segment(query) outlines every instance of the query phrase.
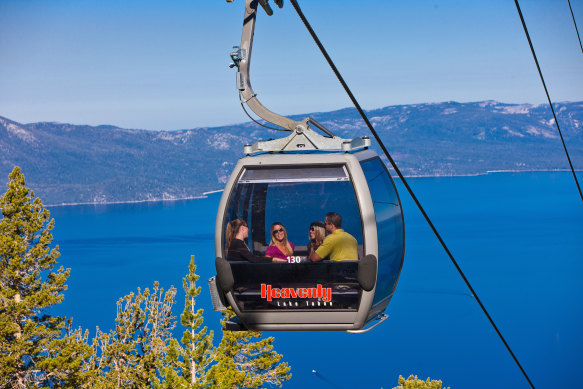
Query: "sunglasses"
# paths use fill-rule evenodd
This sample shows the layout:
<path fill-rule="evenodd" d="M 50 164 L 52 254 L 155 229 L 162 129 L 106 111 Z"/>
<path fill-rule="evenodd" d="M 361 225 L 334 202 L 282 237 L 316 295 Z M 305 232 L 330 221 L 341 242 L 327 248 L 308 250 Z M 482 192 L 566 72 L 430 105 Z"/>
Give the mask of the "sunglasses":
<path fill-rule="evenodd" d="M 273 230 L 273 234 L 280 233 L 280 232 L 284 232 L 285 231 L 282 227 L 281 229 Z"/>
<path fill-rule="evenodd" d="M 310 227 L 309 231 L 315 231 L 315 227 Z"/>

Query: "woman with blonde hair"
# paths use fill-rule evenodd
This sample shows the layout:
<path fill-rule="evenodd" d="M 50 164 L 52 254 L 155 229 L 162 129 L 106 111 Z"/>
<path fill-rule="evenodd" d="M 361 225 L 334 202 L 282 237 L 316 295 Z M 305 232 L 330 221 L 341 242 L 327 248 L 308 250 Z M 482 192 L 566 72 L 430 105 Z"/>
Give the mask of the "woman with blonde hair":
<path fill-rule="evenodd" d="M 244 262 L 244 261 L 257 263 L 266 262 L 272 262 L 272 258 L 264 256 L 259 256 L 252 254 L 245 241 L 248 237 L 249 230 L 246 222 L 240 219 L 236 219 L 229 222 L 226 229 L 227 260 L 235 262 Z"/>
<path fill-rule="evenodd" d="M 266 256 L 282 259 L 287 261 L 288 257 L 292 256 L 295 247 L 293 243 L 289 242 L 287 237 L 287 233 L 283 224 L 279 222 L 276 222 L 271 225 L 270 231 L 271 233 L 271 240 L 266 252 Z"/>
<path fill-rule="evenodd" d="M 310 241 L 307 246 L 308 252 L 308 259 L 313 252 L 315 252 L 322 243 L 325 237 L 326 233 L 325 228 L 325 223 L 318 221 L 314 221 L 316 222 L 311 223 L 309 230 L 309 237 Z"/>

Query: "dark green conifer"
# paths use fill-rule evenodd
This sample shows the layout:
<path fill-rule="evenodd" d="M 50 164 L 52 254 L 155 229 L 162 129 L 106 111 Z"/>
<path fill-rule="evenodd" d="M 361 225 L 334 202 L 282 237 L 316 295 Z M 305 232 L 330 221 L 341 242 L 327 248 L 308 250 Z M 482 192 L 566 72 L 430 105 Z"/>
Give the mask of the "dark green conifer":
<path fill-rule="evenodd" d="M 0 221 L 0 387 L 22 388 L 37 387 L 61 387 L 74 386 L 82 382 L 81 368 L 82 362 L 91 350 L 82 340 L 80 330 L 71 332 L 71 322 L 65 318 L 48 314 L 46 309 L 62 302 L 64 298 L 62 293 L 67 287 L 65 283 L 69 275 L 69 269 L 53 270 L 60 255 L 58 246 L 51 248 L 54 220 L 50 219 L 50 213 L 25 185 L 25 178 L 17 166 L 9 175 L 8 190 L 0 199 L 0 210 L 2 217 Z"/>

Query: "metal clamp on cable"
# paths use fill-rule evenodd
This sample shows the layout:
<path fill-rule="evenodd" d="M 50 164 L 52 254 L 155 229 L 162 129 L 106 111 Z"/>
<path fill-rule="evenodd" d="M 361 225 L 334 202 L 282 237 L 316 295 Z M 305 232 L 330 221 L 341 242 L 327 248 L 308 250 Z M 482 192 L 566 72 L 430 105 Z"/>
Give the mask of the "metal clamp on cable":
<path fill-rule="evenodd" d="M 229 68 L 237 67 L 238 70 L 239 68 L 239 64 L 241 61 L 246 59 L 246 51 L 238 46 L 233 46 L 233 51 L 231 51 L 230 56 L 233 62 L 229 64 Z"/>

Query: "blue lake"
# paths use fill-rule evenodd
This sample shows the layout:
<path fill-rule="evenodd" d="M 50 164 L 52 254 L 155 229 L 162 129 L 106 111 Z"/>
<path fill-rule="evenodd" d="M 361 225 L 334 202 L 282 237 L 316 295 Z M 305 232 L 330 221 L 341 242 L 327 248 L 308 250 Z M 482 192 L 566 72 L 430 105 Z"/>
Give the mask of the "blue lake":
<path fill-rule="evenodd" d="M 583 207 L 570 172 L 539 172 L 535 173 L 499 173 L 470 177 L 432 178 L 409 178 L 410 184 L 481 299 L 537 388 L 578 387 L 583 359 Z M 398 375 L 416 374 L 421 378 L 441 379 L 451 388 L 529 388 L 528 384 L 401 184 L 397 182 L 404 208 L 406 236 L 405 261 L 396 293 L 387 310 L 390 319 L 369 333 L 357 335 L 340 332 L 274 333 L 276 348 L 292 366 L 293 378 L 283 387 L 388 388 L 396 387 Z M 117 299 L 139 287 L 147 287 L 157 280 L 166 288 L 174 285 L 180 288 L 191 255 L 195 254 L 203 292 L 196 303 L 205 310 L 205 324 L 218 331 L 220 314 L 212 311 L 206 280 L 215 274 L 213 242 L 214 225 L 220 192 L 204 199 L 172 202 L 94 206 L 54 207 L 50 209 L 56 223 L 54 238 L 62 253 L 60 263 L 71 270 L 65 302 L 55 310 L 73 317 L 75 325 L 94 331 L 95 326 L 108 330 L 114 323 Z M 183 294 L 180 289 L 175 311 L 178 315 L 182 308 Z"/>

